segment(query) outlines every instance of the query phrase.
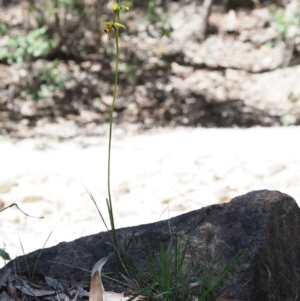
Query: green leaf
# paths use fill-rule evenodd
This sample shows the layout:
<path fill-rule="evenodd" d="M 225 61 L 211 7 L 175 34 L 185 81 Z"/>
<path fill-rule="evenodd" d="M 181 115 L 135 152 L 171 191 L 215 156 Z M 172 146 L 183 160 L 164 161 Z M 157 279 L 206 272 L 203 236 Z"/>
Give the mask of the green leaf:
<path fill-rule="evenodd" d="M 117 25 L 115 26 L 121 27 L 125 29 L 127 28 L 122 24 L 120 23 L 116 22 L 112 25 Z"/>
<path fill-rule="evenodd" d="M 11 260 L 10 256 L 9 255 L 5 250 L 0 248 L 0 257 L 1 257 L 5 260 Z"/>

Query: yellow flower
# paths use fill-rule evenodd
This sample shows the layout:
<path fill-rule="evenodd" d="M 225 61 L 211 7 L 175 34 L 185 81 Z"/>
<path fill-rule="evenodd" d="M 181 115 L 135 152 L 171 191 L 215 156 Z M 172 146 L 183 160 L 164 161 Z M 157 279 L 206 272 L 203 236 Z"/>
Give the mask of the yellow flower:
<path fill-rule="evenodd" d="M 129 10 L 129 7 L 127 6 L 120 6 L 116 3 L 114 3 L 112 7 L 113 12 L 116 13 L 120 13 L 118 12 L 122 9 Z"/>
<path fill-rule="evenodd" d="M 106 25 L 106 27 L 103 31 L 104 33 L 108 33 L 110 32 L 112 27 L 113 27 L 113 22 L 107 22 L 101 18 L 101 22 Z"/>
<path fill-rule="evenodd" d="M 103 20 L 101 17 L 101 22 L 106 25 L 106 27 L 103 31 L 103 33 L 108 33 L 109 35 L 109 39 L 111 36 L 111 30 L 112 28 L 116 29 L 116 26 L 125 29 L 127 28 L 122 24 L 117 22 L 109 21 L 110 22 Z"/>
<path fill-rule="evenodd" d="M 111 30 L 112 28 L 116 30 L 116 27 L 120 27 L 124 29 L 126 29 L 126 27 L 122 24 L 118 22 L 115 22 L 116 19 L 119 20 L 119 14 L 122 9 L 129 10 L 129 7 L 125 6 L 120 6 L 119 4 L 115 3 L 114 3 L 112 7 L 113 13 L 114 13 L 113 17 L 113 21 L 106 21 L 101 18 L 101 22 L 106 25 L 106 27 L 103 31 L 104 33 L 108 33 L 109 37 L 110 40 L 111 36 Z"/>

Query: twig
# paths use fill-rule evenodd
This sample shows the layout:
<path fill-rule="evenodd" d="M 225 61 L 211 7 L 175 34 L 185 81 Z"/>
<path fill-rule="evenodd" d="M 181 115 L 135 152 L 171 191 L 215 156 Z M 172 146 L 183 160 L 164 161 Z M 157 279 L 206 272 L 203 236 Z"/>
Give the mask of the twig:
<path fill-rule="evenodd" d="M 15 203 L 12 204 L 0 210 L 0 212 L 4 212 L 3 211 L 14 206 L 16 206 L 18 209 L 20 211 L 26 216 L 34 218 L 45 218 L 43 217 L 38 217 L 32 216 L 26 213 L 22 210 L 21 210 L 17 204 Z"/>

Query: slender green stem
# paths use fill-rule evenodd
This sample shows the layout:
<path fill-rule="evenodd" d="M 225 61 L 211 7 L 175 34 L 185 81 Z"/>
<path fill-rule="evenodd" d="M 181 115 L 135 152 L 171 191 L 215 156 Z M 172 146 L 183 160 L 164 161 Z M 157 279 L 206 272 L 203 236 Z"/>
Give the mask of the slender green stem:
<path fill-rule="evenodd" d="M 113 116 L 117 94 L 118 79 L 119 67 L 119 31 L 118 24 L 120 20 L 119 10 L 114 10 L 114 16 L 113 21 L 117 25 L 112 24 L 112 28 L 115 32 L 115 43 L 116 47 L 115 66 L 115 72 L 113 94 L 113 99 L 110 112 L 109 133 L 108 159 L 108 168 L 107 173 L 108 179 L 107 183 L 108 189 L 108 198 L 106 201 L 109 214 L 111 229 L 111 235 L 113 244 L 116 252 L 115 254 L 117 266 L 119 271 L 121 271 L 122 266 L 127 273 L 128 273 L 121 256 L 120 251 L 120 247 L 117 240 L 116 231 L 114 220 L 113 207 L 111 195 L 111 148 L 112 140 L 113 120 Z M 119 5 L 120 0 L 118 0 Z"/>
<path fill-rule="evenodd" d="M 119 58 L 119 54 L 118 33 L 118 29 L 116 26 L 115 31 L 116 52 L 116 60 L 114 84 L 113 95 L 113 99 L 110 114 L 109 138 L 108 157 L 108 201 L 111 213 L 112 215 L 113 213 L 112 203 L 111 194 L 111 165 L 111 146 L 112 138 L 113 120 L 113 116 L 115 104 L 115 102 L 117 94 L 118 74 Z M 114 220 L 112 217 L 111 222 L 112 229 L 114 229 Z"/>

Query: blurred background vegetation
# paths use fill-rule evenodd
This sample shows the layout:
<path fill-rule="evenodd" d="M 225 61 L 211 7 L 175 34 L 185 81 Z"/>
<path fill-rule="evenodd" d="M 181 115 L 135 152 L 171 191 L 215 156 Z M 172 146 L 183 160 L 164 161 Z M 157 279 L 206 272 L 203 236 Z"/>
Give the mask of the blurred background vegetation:
<path fill-rule="evenodd" d="M 159 125 L 220 126 L 287 125 L 299 123 L 298 112 L 289 123 L 277 113 L 272 115 L 268 110 L 249 109 L 239 95 L 234 98 L 228 94 L 222 101 L 210 93 L 208 89 L 203 89 L 198 93 L 176 85 L 175 77 L 179 77 L 182 84 L 186 77 L 194 76 L 194 71 L 203 70 L 224 76 L 227 69 L 236 69 L 250 73 L 261 73 L 300 65 L 300 8 L 299 1 L 285 1 L 217 0 L 213 2 L 182 0 L 152 0 L 148 1 L 131 1 L 123 4 L 130 6 L 130 11 L 122 16 L 128 31 L 122 33 L 121 47 L 120 86 L 115 117 L 116 123 L 139 123 L 143 129 Z M 114 46 L 102 33 L 100 17 L 107 20 L 111 18 L 111 3 L 104 0 L 1 0 L 0 4 L 1 8 L 0 29 L 0 63 L 1 71 L 0 118 L 2 122 L 2 134 L 8 134 L 17 131 L 16 120 L 25 127 L 40 126 L 45 122 L 57 122 L 58 118 L 70 119 L 84 127 L 90 124 L 95 126 L 108 120 L 113 78 Z M 203 49 L 210 54 L 207 44 L 213 36 L 228 40 L 251 44 L 258 51 L 279 47 L 283 48 L 282 57 L 278 63 L 253 71 L 249 66 L 258 62 L 249 60 L 248 67 L 216 63 L 211 64 L 203 59 L 197 62 L 198 54 Z M 258 30 L 272 31 L 268 38 L 258 44 L 253 37 L 258 31 L 242 41 L 241 36 L 256 26 Z M 240 30 L 230 26 L 232 21 L 241 20 L 245 26 Z M 292 90 L 289 101 L 298 104 L 300 96 Z M 253 26 L 250 17 L 258 15 L 261 22 Z M 194 51 L 189 58 L 188 51 Z M 264 17 L 267 11 L 269 15 Z"/>

